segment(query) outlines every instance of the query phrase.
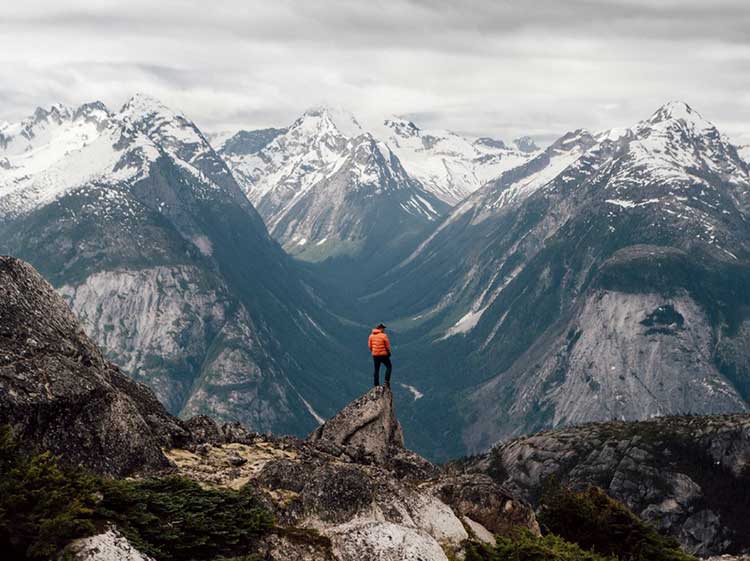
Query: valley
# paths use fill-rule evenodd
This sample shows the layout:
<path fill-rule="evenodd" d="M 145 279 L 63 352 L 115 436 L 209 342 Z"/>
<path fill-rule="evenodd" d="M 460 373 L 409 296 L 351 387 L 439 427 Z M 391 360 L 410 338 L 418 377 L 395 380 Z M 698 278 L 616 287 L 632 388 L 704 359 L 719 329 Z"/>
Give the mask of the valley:
<path fill-rule="evenodd" d="M 130 376 L 149 385 L 174 415 L 206 414 L 242 422 L 254 430 L 305 434 L 368 386 L 371 366 L 364 343 L 372 323 L 385 322 L 394 342 L 396 400 L 412 448 L 436 461 L 482 451 L 499 441 L 544 429 L 593 421 L 634 420 L 664 415 L 741 412 L 748 409 L 750 371 L 747 367 L 750 177 L 744 154 L 691 106 L 672 101 L 629 129 L 599 132 L 571 131 L 541 150 L 530 142 L 465 137 L 448 131 L 423 130 L 411 121 L 388 118 L 368 126 L 349 113 L 324 107 L 311 109 L 287 127 L 211 135 L 200 130 L 188 117 L 147 96 L 136 96 L 115 112 L 96 102 L 75 108 L 54 105 L 0 131 L 0 250 L 33 263 L 67 299 L 87 331 Z"/>

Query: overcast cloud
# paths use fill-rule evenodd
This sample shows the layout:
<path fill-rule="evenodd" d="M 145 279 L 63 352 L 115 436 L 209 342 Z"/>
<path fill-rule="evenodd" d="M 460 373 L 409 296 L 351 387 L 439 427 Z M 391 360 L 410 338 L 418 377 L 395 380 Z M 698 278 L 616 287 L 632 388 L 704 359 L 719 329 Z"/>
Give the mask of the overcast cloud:
<path fill-rule="evenodd" d="M 669 99 L 684 99 L 738 143 L 750 143 L 750 2 L 744 0 L 497 0 L 468 1 L 388 0 L 212 1 L 200 0 L 58 1 L 27 0 L 0 5 L 0 119 L 17 120 L 37 107 L 59 102 L 75 104 L 97 99 L 116 109 L 134 92 L 148 92 L 184 112 L 209 131 L 287 125 L 307 107 L 324 104 L 345 107 L 367 118 L 402 114 L 420 125 L 508 139 L 527 133 L 543 141 L 580 126 L 594 130 L 634 124 Z"/>

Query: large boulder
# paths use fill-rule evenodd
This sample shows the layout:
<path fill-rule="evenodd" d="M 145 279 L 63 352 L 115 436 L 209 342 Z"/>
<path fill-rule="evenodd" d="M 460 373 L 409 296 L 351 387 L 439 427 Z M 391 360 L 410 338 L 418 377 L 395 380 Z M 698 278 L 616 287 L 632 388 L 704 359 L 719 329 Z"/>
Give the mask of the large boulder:
<path fill-rule="evenodd" d="M 262 559 L 266 561 L 338 561 L 332 551 L 330 539 L 319 534 L 301 529 L 278 529 L 262 538 L 257 555 L 250 558 L 255 559 Z"/>
<path fill-rule="evenodd" d="M 360 398 L 350 403 L 334 417 L 317 428 L 307 439 L 311 442 L 345 449 L 355 457 L 368 457 L 379 463 L 383 463 L 394 454 L 404 448 L 404 443 L 402 430 L 394 412 L 392 391 L 386 386 L 376 386 Z"/>
<path fill-rule="evenodd" d="M 87 337 L 61 297 L 30 265 L 11 257 L 0 257 L 0 424 L 9 424 L 27 450 L 48 449 L 70 464 L 83 465 L 98 473 L 119 476 L 138 471 L 164 468 L 168 463 L 161 450 L 184 442 L 189 434 L 179 420 L 167 413 L 150 389 L 133 381 L 105 359 L 99 349 Z"/>
<path fill-rule="evenodd" d="M 446 554 L 439 543 L 424 530 L 382 521 L 371 520 L 367 521 L 356 521 L 336 528 L 331 534 L 331 539 L 333 547 L 339 561 L 448 561 Z"/>
<path fill-rule="evenodd" d="M 155 561 L 151 557 L 138 551 L 116 528 L 110 528 L 99 534 L 75 540 L 68 545 L 59 557 L 59 561 Z"/>
<path fill-rule="evenodd" d="M 526 528 L 536 535 L 541 535 L 539 526 L 532 508 L 527 502 L 518 498 L 497 484 L 488 476 L 481 474 L 461 474 L 440 479 L 432 486 L 432 490 L 440 500 L 449 505 L 459 515 L 481 525 L 493 535 L 511 535 L 520 527 Z"/>

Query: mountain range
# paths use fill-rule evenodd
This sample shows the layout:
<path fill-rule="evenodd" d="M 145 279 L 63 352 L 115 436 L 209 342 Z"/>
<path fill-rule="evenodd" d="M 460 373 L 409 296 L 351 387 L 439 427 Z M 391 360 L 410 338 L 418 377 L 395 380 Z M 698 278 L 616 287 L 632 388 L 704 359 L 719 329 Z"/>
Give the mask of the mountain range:
<path fill-rule="evenodd" d="M 313 429 L 322 415 L 356 391 L 351 380 L 336 378 L 336 371 L 352 354 L 339 336 L 328 335 L 341 321 L 327 314 L 300 279 L 292 262 L 268 234 L 264 223 L 235 180 L 233 174 L 192 121 L 148 96 L 138 95 L 114 113 L 97 102 L 73 109 L 57 105 L 1 130 L 0 145 L 5 162 L 0 179 L 0 246 L 3 252 L 22 257 L 34 264 L 66 298 L 90 335 L 135 379 L 147 383 L 171 412 L 187 415 L 210 411 L 261 430 L 297 432 Z"/>
<path fill-rule="evenodd" d="M 352 115 L 335 113 L 325 107 L 306 112 L 289 127 L 279 132 L 258 150 L 252 142 L 239 149 L 240 138 L 249 136 L 244 130 L 224 142 L 220 151 L 234 171 L 247 196 L 263 217 L 271 234 L 291 254 L 311 260 L 319 260 L 340 255 L 368 257 L 383 245 L 403 243 L 404 239 L 412 238 L 441 216 L 448 206 L 407 173 L 396 154 L 384 143 L 362 128 Z M 375 229 L 392 233 L 383 242 Z"/>
<path fill-rule="evenodd" d="M 490 183 L 455 208 L 411 256 L 390 273 L 374 307 L 386 306 L 406 334 L 410 370 L 420 391 L 428 395 L 444 392 L 443 410 L 452 408 L 462 432 L 455 435 L 470 450 L 481 450 L 497 440 L 547 427 L 597 420 L 634 419 L 667 414 L 743 411 L 748 407 L 748 373 L 745 351 L 748 332 L 748 208 L 750 176 L 735 147 L 709 122 L 685 103 L 671 102 L 627 131 L 594 136 L 578 130 L 550 146 L 546 154 Z M 421 402 L 423 423 L 428 425 L 436 406 Z M 457 375 L 435 377 L 437 367 Z"/>
<path fill-rule="evenodd" d="M 436 460 L 485 449 L 499 440 L 545 428 L 596 420 L 637 419 L 669 414 L 747 411 L 750 398 L 749 312 L 750 180 L 746 148 L 737 148 L 707 120 L 683 102 L 670 102 L 631 128 L 601 132 L 570 131 L 542 150 L 525 137 L 510 145 L 493 138 L 468 138 L 451 132 L 423 130 L 409 120 L 390 118 L 368 127 L 348 113 L 327 108 L 310 109 L 288 127 L 211 136 L 157 100 L 139 94 L 114 113 L 99 103 L 42 109 L 20 123 L 0 127 L 0 251 L 28 259 L 62 292 L 90 335 L 133 377 L 150 385 L 171 412 L 187 416 L 205 412 L 259 429 L 304 434 L 358 393 L 369 381 L 365 340 L 369 323 L 385 321 L 393 333 L 396 399 L 412 448 Z"/>

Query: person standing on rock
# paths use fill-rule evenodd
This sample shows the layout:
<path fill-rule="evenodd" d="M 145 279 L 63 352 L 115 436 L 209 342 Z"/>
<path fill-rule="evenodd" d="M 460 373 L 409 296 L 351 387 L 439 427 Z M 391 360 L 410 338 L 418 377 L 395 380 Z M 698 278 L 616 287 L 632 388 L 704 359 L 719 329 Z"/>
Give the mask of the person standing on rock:
<path fill-rule="evenodd" d="M 386 368 L 385 377 L 385 385 L 390 388 L 390 382 L 392 367 L 390 358 L 391 354 L 390 342 L 388 337 L 385 332 L 386 326 L 380 323 L 372 331 L 368 339 L 368 346 L 371 352 L 374 363 L 374 386 L 380 386 L 380 367 L 382 363 Z"/>

